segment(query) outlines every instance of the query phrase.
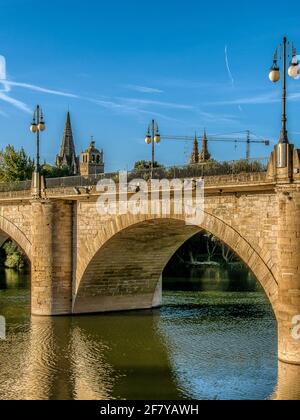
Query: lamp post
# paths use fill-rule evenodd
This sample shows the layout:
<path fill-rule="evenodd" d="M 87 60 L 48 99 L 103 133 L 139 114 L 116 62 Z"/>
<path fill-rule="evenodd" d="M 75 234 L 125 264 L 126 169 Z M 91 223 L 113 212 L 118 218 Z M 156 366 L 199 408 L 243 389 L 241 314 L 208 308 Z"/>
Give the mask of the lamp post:
<path fill-rule="evenodd" d="M 281 58 L 282 64 L 283 79 L 282 86 L 282 127 L 279 142 L 277 146 L 277 165 L 279 168 L 283 168 L 287 166 L 287 146 L 289 143 L 287 127 L 287 73 L 292 78 L 297 80 L 300 76 L 300 66 L 297 57 L 296 50 L 293 45 L 289 43 L 285 36 L 281 45 L 276 48 L 273 60 L 273 64 L 270 70 L 269 77 L 272 83 L 276 83 L 280 81 L 281 77 L 280 68 L 278 62 Z M 288 55 L 291 56 L 291 61 L 288 69 L 287 60 Z M 277 56 L 280 51 L 280 57 Z"/>
<path fill-rule="evenodd" d="M 36 153 L 35 170 L 33 176 L 33 185 L 34 195 L 40 198 L 41 196 L 41 178 L 40 155 L 40 133 L 45 131 L 46 127 L 42 110 L 38 104 L 35 110 L 30 128 L 30 131 L 34 134 L 36 134 Z"/>
<path fill-rule="evenodd" d="M 151 177 L 152 179 L 155 162 L 155 144 L 159 144 L 161 141 L 161 137 L 159 132 L 159 128 L 157 122 L 153 119 L 149 125 L 147 133 L 145 139 L 146 144 L 150 145 L 151 143 L 152 147 L 152 151 L 151 170 Z"/>

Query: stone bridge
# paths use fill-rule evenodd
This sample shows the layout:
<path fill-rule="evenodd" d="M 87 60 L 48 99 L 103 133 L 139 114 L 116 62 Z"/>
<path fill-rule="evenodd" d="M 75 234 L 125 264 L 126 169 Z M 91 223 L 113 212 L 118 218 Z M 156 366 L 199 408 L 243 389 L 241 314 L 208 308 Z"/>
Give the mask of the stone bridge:
<path fill-rule="evenodd" d="M 271 156 L 267 172 L 205 177 L 205 213 L 203 222 L 198 225 L 187 225 L 183 216 L 179 216 L 172 211 L 168 216 L 154 214 L 140 215 L 125 214 L 117 216 L 101 215 L 97 212 L 96 204 L 100 194 L 93 188 L 83 189 L 71 187 L 46 188 L 43 199 L 34 199 L 29 191 L 0 193 L 0 236 L 1 244 L 10 237 L 23 249 L 31 263 L 31 302 L 32 314 L 45 316 L 95 313 L 153 308 L 161 305 L 162 273 L 167 263 L 182 244 L 198 232 L 205 231 L 214 235 L 234 251 L 253 273 L 265 291 L 272 306 L 278 322 L 279 344 L 279 357 L 281 361 L 300 365 L 300 343 L 293 334 L 296 316 L 300 315 L 300 172 L 299 151 L 288 145 L 289 162 L 287 168 L 277 169 L 275 151 Z"/>

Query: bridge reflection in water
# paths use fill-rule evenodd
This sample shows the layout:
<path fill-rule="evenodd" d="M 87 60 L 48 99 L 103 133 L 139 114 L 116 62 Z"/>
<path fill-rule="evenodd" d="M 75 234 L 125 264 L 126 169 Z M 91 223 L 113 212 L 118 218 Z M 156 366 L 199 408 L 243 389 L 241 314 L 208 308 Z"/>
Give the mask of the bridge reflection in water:
<path fill-rule="evenodd" d="M 123 314 L 123 316 L 84 317 L 73 320 L 69 318 L 48 318 L 32 317 L 27 337 L 28 341 L 23 341 L 21 336 L 11 338 L 19 342 L 10 355 L 1 355 L 0 378 L 0 396 L 4 399 L 71 399 L 98 400 L 122 398 L 130 399 L 138 398 L 139 394 L 143 398 L 177 398 L 178 394 L 168 361 L 168 355 L 164 346 L 156 337 L 156 317 L 149 313 L 141 315 Z M 0 345 L 2 352 L 11 348 L 13 342 Z"/>
<path fill-rule="evenodd" d="M 278 384 L 275 392 L 273 396 L 273 400 L 300 400 L 300 365 L 292 365 L 280 362 L 279 361 L 278 378 Z"/>

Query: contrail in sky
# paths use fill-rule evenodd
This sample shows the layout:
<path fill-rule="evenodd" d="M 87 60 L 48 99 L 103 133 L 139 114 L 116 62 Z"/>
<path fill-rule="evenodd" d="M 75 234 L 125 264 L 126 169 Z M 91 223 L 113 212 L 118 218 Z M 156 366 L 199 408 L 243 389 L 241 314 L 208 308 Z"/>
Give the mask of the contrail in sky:
<path fill-rule="evenodd" d="M 229 63 L 228 54 L 228 47 L 226 44 L 225 49 L 225 61 L 228 74 L 232 87 L 234 88 L 235 85 L 235 81 L 232 74 Z M 238 108 L 240 112 L 243 112 L 243 109 L 241 105 L 239 103 Z"/>
<path fill-rule="evenodd" d="M 7 80 L 6 65 L 6 61 L 5 57 L 0 55 L 0 85 L 2 85 L 2 89 L 0 89 L 0 100 L 6 102 L 15 107 L 23 111 L 28 113 L 31 112 L 30 108 L 24 103 L 18 100 L 13 98 L 8 95 L 11 91 L 11 87 L 8 81 Z M 4 116 L 6 115 L 2 110 L 0 115 Z"/>
<path fill-rule="evenodd" d="M 5 57 L 0 55 L 0 102 L 4 102 L 22 111 L 30 114 L 32 111 L 26 103 L 12 97 L 12 91 L 16 88 L 18 88 L 58 96 L 75 99 L 87 101 L 91 102 L 103 108 L 121 112 L 124 113 L 155 115 L 160 118 L 175 121 L 177 120 L 162 114 L 146 109 L 141 109 L 140 106 L 155 106 L 192 110 L 193 107 L 186 105 L 176 104 L 168 102 L 150 100 L 146 100 L 130 98 L 119 98 L 103 100 L 99 100 L 82 96 L 75 94 L 43 87 L 32 84 L 8 80 L 7 76 L 6 63 Z M 130 86 L 128 87 L 143 93 L 164 93 L 161 90 L 143 86 Z M 0 109 L 0 116 L 6 117 L 7 115 L 4 111 Z"/>
<path fill-rule="evenodd" d="M 55 90 L 53 90 L 30 84 L 24 83 L 15 82 L 7 80 L 6 61 L 4 56 L 0 55 L 0 101 L 3 101 L 25 112 L 30 113 L 32 112 L 29 106 L 23 102 L 12 97 L 8 94 L 12 91 L 12 87 L 18 87 L 26 89 L 43 93 L 65 97 L 74 98 L 78 98 L 77 95 L 67 93 Z M 4 116 L 3 110 L 0 115 Z"/>
<path fill-rule="evenodd" d="M 31 90 L 43 93 L 49 94 L 66 97 L 73 98 L 79 98 L 78 95 L 50 89 L 26 83 L 22 83 L 16 82 L 7 81 L 5 82 L 9 88 L 12 86 L 20 87 L 22 88 Z"/>
<path fill-rule="evenodd" d="M 3 87 L 3 91 L 6 92 L 10 92 L 11 89 L 9 85 L 7 84 L 6 79 L 7 79 L 6 74 L 6 61 L 5 57 L 0 55 L 0 82 L 2 83 Z"/>
<path fill-rule="evenodd" d="M 228 48 L 226 44 L 225 49 L 225 60 L 226 66 L 228 73 L 229 78 L 231 82 L 232 86 L 234 86 L 234 79 L 229 65 L 228 52 Z"/>

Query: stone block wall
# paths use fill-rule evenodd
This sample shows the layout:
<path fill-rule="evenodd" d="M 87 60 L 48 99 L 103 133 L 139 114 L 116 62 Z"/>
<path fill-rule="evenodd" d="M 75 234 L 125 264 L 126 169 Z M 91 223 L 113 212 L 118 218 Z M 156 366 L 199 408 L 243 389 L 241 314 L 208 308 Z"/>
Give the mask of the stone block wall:
<path fill-rule="evenodd" d="M 73 208 L 72 203 L 61 201 L 37 201 L 32 203 L 32 260 L 31 291 L 32 313 L 36 315 L 57 315 L 70 314 L 72 305 L 72 248 L 73 226 Z"/>

